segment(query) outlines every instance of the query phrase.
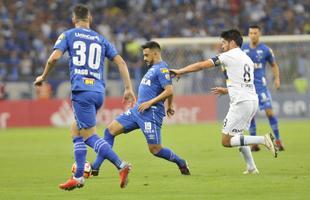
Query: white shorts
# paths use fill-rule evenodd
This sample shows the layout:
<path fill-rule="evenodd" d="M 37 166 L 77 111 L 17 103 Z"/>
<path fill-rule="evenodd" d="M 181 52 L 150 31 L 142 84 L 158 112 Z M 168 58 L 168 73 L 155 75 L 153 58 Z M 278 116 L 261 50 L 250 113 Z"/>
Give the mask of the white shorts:
<path fill-rule="evenodd" d="M 231 104 L 228 112 L 224 121 L 222 132 L 222 133 L 230 135 L 243 134 L 244 130 L 248 130 L 251 121 L 257 111 L 258 107 L 258 101 L 256 100 L 248 100 L 250 101 L 245 101 L 239 102 L 235 104 Z"/>

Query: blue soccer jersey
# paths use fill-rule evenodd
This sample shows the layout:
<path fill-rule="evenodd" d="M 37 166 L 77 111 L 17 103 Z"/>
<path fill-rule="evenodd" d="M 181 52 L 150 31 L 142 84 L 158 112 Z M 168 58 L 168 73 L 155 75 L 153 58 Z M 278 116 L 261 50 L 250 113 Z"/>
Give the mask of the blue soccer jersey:
<path fill-rule="evenodd" d="M 169 71 L 168 66 L 166 62 L 162 61 L 153 65 L 147 72 L 142 79 L 139 87 L 138 94 L 138 99 L 137 104 L 139 105 L 144 102 L 148 101 L 154 98 L 164 91 L 164 89 L 166 85 L 170 85 L 172 84 L 172 80 L 171 80 Z M 164 101 L 160 101 L 154 105 L 152 105 L 158 107 L 158 111 L 165 115 Z"/>
<path fill-rule="evenodd" d="M 131 109 L 122 114 L 115 119 L 123 126 L 126 133 L 136 129 L 140 128 L 144 134 L 148 144 L 161 144 L 161 129 L 163 118 L 165 115 L 164 101 L 161 101 L 153 105 L 148 109 L 142 112 L 138 112 L 138 106 L 142 103 L 150 100 L 156 97 L 161 94 L 164 90 L 165 86 L 172 84 L 169 71 L 168 66 L 165 62 L 160 62 L 153 65 L 144 76 L 141 82 L 139 87 L 138 98 L 137 104 Z"/>
<path fill-rule="evenodd" d="M 249 44 L 245 44 L 242 46 L 242 50 L 251 58 L 254 63 L 254 83 L 259 100 L 259 106 L 261 110 L 272 108 L 272 100 L 271 95 L 267 87 L 267 85 L 265 75 L 266 67 L 267 63 L 271 64 L 275 62 L 275 58 L 272 50 L 266 45 L 262 43 L 261 43 L 255 48 L 251 48 Z"/>
<path fill-rule="evenodd" d="M 242 46 L 242 50 L 251 58 L 254 63 L 255 70 L 254 71 L 254 83 L 256 88 L 262 87 L 266 87 L 266 81 L 265 74 L 267 61 L 270 65 L 271 64 L 275 62 L 275 58 L 272 50 L 266 45 L 262 43 L 261 43 L 255 48 L 251 48 L 249 44 L 245 44 Z"/>
<path fill-rule="evenodd" d="M 71 87 L 72 91 L 87 91 L 104 92 L 105 82 L 103 78 L 105 57 L 111 60 L 118 54 L 115 48 L 102 36 L 96 32 L 92 30 L 83 28 L 73 28 L 61 34 L 55 44 L 54 49 L 60 49 L 64 54 L 67 50 L 70 57 L 69 67 L 70 73 Z"/>

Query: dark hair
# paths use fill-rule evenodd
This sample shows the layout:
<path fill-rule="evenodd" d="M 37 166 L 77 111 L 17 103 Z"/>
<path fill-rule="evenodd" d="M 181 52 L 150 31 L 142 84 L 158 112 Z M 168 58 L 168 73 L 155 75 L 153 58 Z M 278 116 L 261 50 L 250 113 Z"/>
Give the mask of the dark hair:
<path fill-rule="evenodd" d="M 75 15 L 77 19 L 87 19 L 87 18 L 90 13 L 89 8 L 86 6 L 81 4 L 77 4 L 74 8 L 73 10 L 73 14 Z"/>
<path fill-rule="evenodd" d="M 141 46 L 143 50 L 144 49 L 148 48 L 151 49 L 158 49 L 160 52 L 161 48 L 160 46 L 157 42 L 153 41 L 148 41 L 148 42 Z"/>
<path fill-rule="evenodd" d="M 240 48 L 242 46 L 243 40 L 242 36 L 239 30 L 235 29 L 229 29 L 231 30 L 223 31 L 220 36 L 220 37 L 228 41 L 229 42 L 233 40 Z"/>
<path fill-rule="evenodd" d="M 262 30 L 261 29 L 261 27 L 257 25 L 250 25 L 249 28 L 256 29 Z"/>

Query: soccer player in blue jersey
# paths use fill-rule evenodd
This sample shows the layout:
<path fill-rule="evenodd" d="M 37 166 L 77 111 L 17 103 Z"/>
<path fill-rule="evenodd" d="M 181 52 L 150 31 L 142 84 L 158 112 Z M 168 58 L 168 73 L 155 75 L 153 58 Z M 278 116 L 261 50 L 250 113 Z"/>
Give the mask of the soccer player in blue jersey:
<path fill-rule="evenodd" d="M 279 67 L 275 60 L 275 58 L 272 49 L 263 43 L 259 42 L 259 38 L 261 34 L 261 29 L 258 25 L 254 25 L 249 27 L 249 31 L 248 35 L 251 42 L 242 46 L 242 50 L 250 57 L 255 64 L 254 77 L 254 82 L 255 86 L 259 99 L 259 106 L 260 110 L 265 110 L 266 116 L 268 117 L 270 125 L 272 129 L 276 139 L 275 141 L 277 146 L 280 151 L 285 150 L 280 139 L 280 135 L 278 126 L 278 122 L 277 118 L 274 113 L 272 107 L 272 98 L 266 82 L 265 73 L 267 62 L 271 65 L 274 77 L 274 85 L 275 89 L 280 89 L 280 82 Z M 249 131 L 251 135 L 256 135 L 256 125 L 255 118 L 253 118 L 250 126 Z M 258 145 L 253 145 L 251 149 L 253 151 L 259 151 L 260 149 Z"/>
<path fill-rule="evenodd" d="M 150 152 L 155 156 L 168 160 L 168 161 L 176 163 L 180 170 L 181 174 L 186 175 L 190 175 L 189 167 L 186 161 L 169 149 L 162 146 L 161 135 L 161 128 L 164 116 L 165 116 L 165 109 L 164 102 L 167 98 L 168 103 L 167 113 L 168 117 L 174 114 L 174 111 L 172 103 L 173 93 L 172 81 L 170 75 L 167 63 L 162 60 L 161 55 L 161 50 L 160 46 L 157 42 L 151 41 L 142 46 L 143 50 L 144 61 L 150 68 L 144 76 L 140 84 L 138 94 L 138 101 L 133 108 L 125 112 L 112 121 L 104 131 L 104 139 L 113 147 L 115 135 L 116 136 L 123 133 L 127 133 L 137 129 L 141 129 L 147 141 Z M 99 168 L 105 158 L 98 154 L 96 160 L 92 165 L 92 175 L 97 176 L 99 171 Z"/>
<path fill-rule="evenodd" d="M 109 144 L 105 140 L 100 138 L 96 133 L 96 112 L 102 105 L 104 100 L 105 86 L 105 82 L 103 78 L 105 57 L 113 61 L 118 67 L 125 85 L 124 100 L 128 103 L 134 103 L 135 100 L 126 63 L 111 44 L 102 36 L 96 32 L 90 29 L 90 25 L 92 18 L 89 9 L 83 5 L 76 5 L 73 10 L 73 15 L 72 20 L 75 27 L 61 34 L 55 44 L 53 52 L 47 61 L 43 74 L 37 77 L 34 84 L 40 86 L 56 63 L 67 50 L 70 57 L 69 67 L 72 93 L 71 98 L 73 110 L 75 117 L 75 121 L 72 125 L 71 131 L 73 139 L 74 149 L 74 155 L 77 168 L 75 173 L 72 177 L 64 183 L 59 185 L 60 189 L 70 190 L 84 186 L 84 179 L 83 175 L 86 158 L 87 149 L 86 145 L 90 146 L 100 156 L 107 159 L 113 163 L 119 171 L 120 177 L 120 184 L 121 188 L 125 187 L 127 183 L 128 174 L 131 168 L 130 164 L 121 160 L 114 152 Z"/>

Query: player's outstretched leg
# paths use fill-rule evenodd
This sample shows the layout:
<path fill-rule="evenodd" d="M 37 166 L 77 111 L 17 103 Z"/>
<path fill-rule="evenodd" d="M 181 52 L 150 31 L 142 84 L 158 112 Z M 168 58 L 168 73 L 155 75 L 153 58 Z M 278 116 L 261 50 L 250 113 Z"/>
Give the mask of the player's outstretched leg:
<path fill-rule="evenodd" d="M 278 149 L 276 147 L 274 137 L 271 133 L 266 134 L 264 135 L 265 145 L 267 149 L 271 151 L 274 157 L 277 157 L 278 151 Z"/>
<path fill-rule="evenodd" d="M 249 131 L 251 136 L 256 136 L 256 122 L 254 116 L 251 121 Z M 255 144 L 254 143 L 251 147 L 251 151 L 255 151 L 254 152 L 261 150 L 260 149 L 259 145 Z"/>
<path fill-rule="evenodd" d="M 112 149 L 110 145 L 103 138 L 99 138 L 98 134 L 94 134 L 88 138 L 85 142 L 87 145 L 94 149 L 95 152 L 100 156 L 105 159 L 107 159 L 116 166 L 120 173 L 120 184 L 121 188 L 123 188 L 127 185 L 128 179 L 128 172 L 129 174 L 131 167 L 132 169 L 131 165 L 126 162 L 122 161 L 118 156 Z"/>
<path fill-rule="evenodd" d="M 76 172 L 73 177 L 69 179 L 64 183 L 60 184 L 59 187 L 61 189 L 68 190 L 72 190 L 76 188 L 80 188 L 84 186 L 84 179 L 83 175 L 84 173 L 84 167 L 86 159 L 87 149 L 87 148 L 83 140 L 83 137 L 79 136 L 78 136 L 73 139 L 74 147 L 74 154 L 77 167 Z"/>
<path fill-rule="evenodd" d="M 255 144 L 260 144 L 264 145 L 267 149 L 271 151 L 274 157 L 277 157 L 277 150 L 275 146 L 273 134 L 269 133 L 263 136 L 252 136 L 240 135 L 236 135 L 230 138 L 230 137 L 224 134 L 223 135 L 222 142 L 225 147 L 244 146 Z"/>
<path fill-rule="evenodd" d="M 103 156 L 102 158 L 99 154 L 97 154 L 96 159 L 92 164 L 92 170 L 91 175 L 93 176 L 97 176 L 99 175 L 99 171 L 100 167 L 102 164 L 104 160 Z M 110 143 L 111 148 L 113 148 L 114 142 L 114 140 L 115 136 L 111 134 L 108 128 L 107 127 L 104 131 L 104 139 L 109 145 Z"/>
<path fill-rule="evenodd" d="M 284 151 L 284 147 L 281 141 L 280 136 L 279 130 L 278 127 L 278 122 L 277 118 L 273 115 L 269 116 L 268 117 L 269 123 L 271 128 L 272 128 L 275 138 L 275 142 L 277 147 L 279 151 Z"/>
<path fill-rule="evenodd" d="M 84 177 L 77 178 L 73 177 L 69 179 L 66 182 L 59 185 L 59 188 L 64 190 L 68 190 L 68 191 L 72 190 L 76 188 L 80 188 L 84 186 Z"/>
<path fill-rule="evenodd" d="M 119 169 L 120 182 L 120 186 L 121 188 L 125 188 L 127 186 L 128 182 L 128 175 L 130 171 L 132 168 L 131 164 L 129 163 L 123 162 L 123 166 Z"/>
<path fill-rule="evenodd" d="M 150 151 L 154 156 L 162 158 L 168 160 L 168 161 L 176 163 L 182 175 L 190 175 L 189 167 L 187 161 L 181 158 L 168 148 L 164 148 L 160 145 L 156 144 L 149 144 L 149 149 Z"/>

